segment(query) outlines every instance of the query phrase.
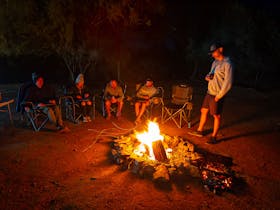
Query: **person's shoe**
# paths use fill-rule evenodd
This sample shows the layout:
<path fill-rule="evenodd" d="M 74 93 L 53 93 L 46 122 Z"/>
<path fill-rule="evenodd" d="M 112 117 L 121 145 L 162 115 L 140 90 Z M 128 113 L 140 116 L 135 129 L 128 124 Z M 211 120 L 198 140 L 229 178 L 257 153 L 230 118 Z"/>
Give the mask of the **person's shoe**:
<path fill-rule="evenodd" d="M 88 122 L 91 122 L 92 121 L 90 116 L 86 116 Z"/>
<path fill-rule="evenodd" d="M 88 120 L 86 116 L 83 117 L 83 122 L 88 122 Z"/>
<path fill-rule="evenodd" d="M 188 132 L 188 134 L 199 137 L 203 137 L 203 132 L 201 131 L 194 130 L 196 131 L 192 131 Z"/>
<path fill-rule="evenodd" d="M 57 129 L 58 133 L 65 133 L 70 132 L 70 129 L 68 127 L 64 126 L 58 126 Z"/>
<path fill-rule="evenodd" d="M 216 144 L 217 142 L 216 137 L 213 136 L 212 135 L 206 143 L 209 144 Z"/>

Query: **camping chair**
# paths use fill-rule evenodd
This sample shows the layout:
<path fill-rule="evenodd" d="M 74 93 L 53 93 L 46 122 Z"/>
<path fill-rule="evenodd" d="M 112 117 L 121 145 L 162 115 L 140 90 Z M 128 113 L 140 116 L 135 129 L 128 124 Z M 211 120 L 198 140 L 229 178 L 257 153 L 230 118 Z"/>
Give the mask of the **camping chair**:
<path fill-rule="evenodd" d="M 0 112 L 8 112 L 9 116 L 10 123 L 13 125 L 13 118 L 10 105 L 14 102 L 14 99 L 9 99 L 7 100 L 2 98 L 2 95 L 0 91 Z"/>
<path fill-rule="evenodd" d="M 27 117 L 27 118 L 32 125 L 33 128 L 36 132 L 41 130 L 49 120 L 48 115 L 44 113 L 41 109 L 37 107 L 31 102 L 26 102 L 22 103 L 22 109 L 26 109 L 24 108 L 27 107 L 29 108 L 29 111 L 24 111 L 24 112 Z"/>
<path fill-rule="evenodd" d="M 64 110 L 64 112 L 66 120 L 68 120 L 74 123 L 78 123 L 82 120 L 83 114 L 82 116 L 80 104 L 75 101 L 73 96 L 67 94 L 67 88 L 65 88 L 64 92 L 64 96 L 61 96 L 59 99 L 59 105 L 61 110 Z M 91 99 L 92 103 L 92 107 L 91 118 L 94 119 L 96 115 L 95 114 L 95 97 L 94 95 Z"/>
<path fill-rule="evenodd" d="M 162 121 L 163 125 L 166 121 L 172 120 L 178 128 L 182 128 L 184 122 L 186 122 L 187 123 L 189 128 L 191 127 L 191 114 L 193 106 L 191 102 L 193 93 L 193 88 L 189 85 L 183 84 L 179 84 L 181 85 L 176 85 L 172 86 L 172 90 L 171 99 L 166 102 L 164 102 L 162 109 Z"/>
<path fill-rule="evenodd" d="M 105 104 L 105 97 L 104 92 L 105 94 L 105 87 L 102 92 L 102 97 L 101 104 L 102 110 L 102 114 L 104 118 L 107 116 Z M 118 85 L 122 88 L 124 95 L 125 96 L 126 95 L 127 85 L 126 83 L 122 81 L 118 81 Z M 113 103 L 115 104 L 111 104 L 110 111 L 110 112 L 115 114 L 116 116 L 117 110 L 117 103 Z"/>
<path fill-rule="evenodd" d="M 47 114 L 44 113 L 41 109 L 37 107 L 31 102 L 23 102 L 23 98 L 24 99 L 28 89 L 32 86 L 32 82 L 28 82 L 20 86 L 18 93 L 17 100 L 16 111 L 20 113 L 21 115 L 21 120 L 25 121 L 26 119 L 28 122 L 28 124 L 31 124 L 33 128 L 36 132 L 41 130 L 49 120 Z M 29 109 L 29 111 L 24 110 L 27 106 Z"/>
<path fill-rule="evenodd" d="M 158 109 L 159 108 L 161 109 L 163 105 L 164 92 L 164 88 L 159 86 L 160 87 L 156 87 L 157 91 L 155 95 L 150 99 L 150 104 L 147 108 L 146 106 L 145 113 L 143 115 L 144 118 L 147 119 L 152 119 L 150 118 L 154 117 L 154 111 Z M 135 98 L 133 100 L 131 99 L 134 103 L 132 103 L 133 105 L 136 101 L 136 95 L 137 93 L 144 84 L 142 83 L 138 83 L 137 85 L 136 83 L 135 95 L 131 98 Z"/>

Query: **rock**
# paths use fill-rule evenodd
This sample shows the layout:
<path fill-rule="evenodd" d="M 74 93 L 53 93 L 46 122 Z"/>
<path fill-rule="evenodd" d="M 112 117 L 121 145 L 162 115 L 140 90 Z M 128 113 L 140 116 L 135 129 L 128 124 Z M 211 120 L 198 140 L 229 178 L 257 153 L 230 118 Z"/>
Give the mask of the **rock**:
<path fill-rule="evenodd" d="M 156 167 L 155 170 L 156 170 L 154 174 L 153 175 L 153 179 L 155 180 L 160 178 L 165 180 L 168 181 L 170 180 L 170 177 L 167 167 L 163 165 L 160 165 Z"/>

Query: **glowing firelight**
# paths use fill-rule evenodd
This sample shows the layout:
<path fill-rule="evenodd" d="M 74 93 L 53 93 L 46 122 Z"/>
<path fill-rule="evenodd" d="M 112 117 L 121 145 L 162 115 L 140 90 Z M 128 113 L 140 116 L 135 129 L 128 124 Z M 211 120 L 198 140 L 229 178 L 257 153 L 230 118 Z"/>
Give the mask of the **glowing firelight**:
<path fill-rule="evenodd" d="M 148 131 L 146 132 L 140 133 L 136 133 L 136 137 L 141 143 L 135 152 L 135 153 L 144 155 L 143 154 L 146 152 L 145 144 L 149 149 L 149 155 L 151 159 L 155 160 L 154 153 L 153 154 L 152 144 L 154 141 L 163 140 L 164 138 L 161 134 L 160 136 L 160 131 L 159 127 L 157 123 L 152 121 L 149 121 L 148 126 Z"/>

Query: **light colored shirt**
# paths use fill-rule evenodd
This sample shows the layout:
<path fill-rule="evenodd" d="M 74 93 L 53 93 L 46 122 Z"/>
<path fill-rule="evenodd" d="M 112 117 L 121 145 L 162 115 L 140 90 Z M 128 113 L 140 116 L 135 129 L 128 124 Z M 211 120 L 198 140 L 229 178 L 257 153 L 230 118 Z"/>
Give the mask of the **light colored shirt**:
<path fill-rule="evenodd" d="M 220 99 L 220 98 L 224 97 L 231 88 L 233 83 L 233 68 L 230 60 L 228 57 L 224 57 L 224 59 L 220 61 L 218 60 L 213 61 L 209 74 L 214 74 L 213 79 L 209 80 L 208 85 L 208 89 L 207 93 L 211 95 L 215 96 Z"/>
<path fill-rule="evenodd" d="M 143 86 L 142 86 L 139 90 L 136 95 L 139 98 L 143 98 L 144 96 L 148 96 L 150 98 L 156 94 L 157 93 L 157 89 L 153 86 L 149 87 L 145 85 Z"/>
<path fill-rule="evenodd" d="M 124 98 L 124 94 L 122 88 L 119 86 L 115 87 L 117 88 L 112 88 L 110 84 L 108 83 L 106 86 L 104 93 L 104 96 L 106 100 L 110 100 L 113 96 L 119 101 L 122 101 Z"/>

